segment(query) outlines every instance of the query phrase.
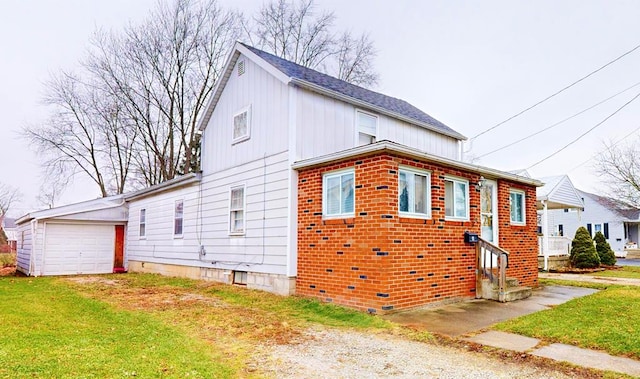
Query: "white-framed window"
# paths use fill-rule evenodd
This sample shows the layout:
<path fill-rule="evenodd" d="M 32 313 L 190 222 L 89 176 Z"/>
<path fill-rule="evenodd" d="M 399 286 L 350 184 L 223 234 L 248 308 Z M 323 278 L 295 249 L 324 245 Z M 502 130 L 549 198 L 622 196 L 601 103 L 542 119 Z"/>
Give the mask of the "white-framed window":
<path fill-rule="evenodd" d="M 234 187 L 230 189 L 230 220 L 229 218 L 230 225 L 229 230 L 230 234 L 240 235 L 245 233 L 245 217 L 244 213 L 245 207 L 245 186 L 244 185 L 240 186 Z"/>
<path fill-rule="evenodd" d="M 525 192 L 521 190 L 510 189 L 510 218 L 511 224 L 518 225 L 526 225 L 526 211 Z"/>
<path fill-rule="evenodd" d="M 356 146 L 364 145 L 376 142 L 377 138 L 378 126 L 378 118 L 376 115 L 365 112 L 360 110 L 356 110 Z"/>
<path fill-rule="evenodd" d="M 251 105 L 248 105 L 233 115 L 233 119 L 232 142 L 233 144 L 241 142 L 247 140 L 250 136 L 251 114 Z"/>
<path fill-rule="evenodd" d="M 183 234 L 184 206 L 183 200 L 176 200 L 174 210 L 174 237 L 181 237 Z"/>
<path fill-rule="evenodd" d="M 355 180 L 354 169 L 324 174 L 323 179 L 323 217 L 353 217 L 355 213 Z"/>
<path fill-rule="evenodd" d="M 398 197 L 399 213 L 404 216 L 425 217 L 427 218 L 431 216 L 430 208 L 430 173 L 426 171 L 400 167 L 399 170 L 399 180 Z"/>
<path fill-rule="evenodd" d="M 146 235 L 146 208 L 141 208 L 139 214 L 139 236 L 141 237 L 145 237 Z"/>
<path fill-rule="evenodd" d="M 469 220 L 469 192 L 468 190 L 469 184 L 467 180 L 456 178 L 446 177 L 444 181 L 445 187 L 445 219 L 462 220 Z"/>

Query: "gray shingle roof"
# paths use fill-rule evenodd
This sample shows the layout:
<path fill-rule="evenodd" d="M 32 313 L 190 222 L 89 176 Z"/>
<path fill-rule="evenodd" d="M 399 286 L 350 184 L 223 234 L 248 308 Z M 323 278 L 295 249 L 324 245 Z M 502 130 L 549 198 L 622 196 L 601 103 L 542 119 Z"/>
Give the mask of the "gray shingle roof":
<path fill-rule="evenodd" d="M 405 101 L 363 88 L 358 86 L 297 64 L 245 44 L 241 44 L 245 47 L 291 78 L 305 81 L 324 88 L 383 109 L 431 126 L 436 130 L 448 135 L 464 138 L 462 135 L 424 112 Z"/>
<path fill-rule="evenodd" d="M 640 220 L 640 209 L 634 207 L 611 198 L 590 193 L 578 190 L 579 193 L 583 196 L 587 196 L 591 198 L 600 204 L 604 207 L 612 211 L 617 213 L 621 216 L 626 220 L 631 221 L 635 221 Z"/>

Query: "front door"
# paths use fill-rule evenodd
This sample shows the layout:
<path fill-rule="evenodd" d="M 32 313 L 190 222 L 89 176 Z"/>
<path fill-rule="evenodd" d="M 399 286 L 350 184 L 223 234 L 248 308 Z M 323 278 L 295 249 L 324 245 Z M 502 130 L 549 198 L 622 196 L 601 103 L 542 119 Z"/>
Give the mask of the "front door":
<path fill-rule="evenodd" d="M 481 188 L 480 196 L 481 198 L 481 237 L 485 240 L 494 244 L 494 245 L 498 245 L 497 216 L 497 182 L 490 180 L 485 180 Z"/>

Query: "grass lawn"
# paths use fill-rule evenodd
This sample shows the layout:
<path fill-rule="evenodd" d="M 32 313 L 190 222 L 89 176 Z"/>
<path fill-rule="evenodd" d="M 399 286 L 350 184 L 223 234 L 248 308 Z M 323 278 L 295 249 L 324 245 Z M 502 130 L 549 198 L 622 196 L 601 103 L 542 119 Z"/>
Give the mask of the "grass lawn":
<path fill-rule="evenodd" d="M 299 335 L 306 326 L 316 324 L 365 329 L 382 329 L 391 327 L 388 322 L 361 313 L 307 299 L 279 296 L 213 283 L 140 274 L 128 274 L 115 276 L 64 278 L 0 278 L 0 378 L 41 377 L 71 378 L 150 377 L 183 378 L 249 377 L 256 375 L 247 366 L 258 349 L 257 344 L 284 343 Z"/>
<path fill-rule="evenodd" d="M 640 267 L 636 266 L 622 266 L 622 268 L 614 270 L 608 270 L 599 272 L 592 274 L 595 276 L 607 277 L 626 278 L 640 279 Z"/>
<path fill-rule="evenodd" d="M 582 283 L 581 286 L 597 288 L 602 290 L 592 295 L 572 300 L 550 309 L 501 323 L 495 326 L 496 329 L 534 337 L 549 342 L 558 342 L 588 348 L 604 350 L 614 355 L 622 355 L 640 359 L 640 287 L 603 285 L 603 284 Z M 546 284 L 576 285 L 576 282 L 545 281 Z"/>

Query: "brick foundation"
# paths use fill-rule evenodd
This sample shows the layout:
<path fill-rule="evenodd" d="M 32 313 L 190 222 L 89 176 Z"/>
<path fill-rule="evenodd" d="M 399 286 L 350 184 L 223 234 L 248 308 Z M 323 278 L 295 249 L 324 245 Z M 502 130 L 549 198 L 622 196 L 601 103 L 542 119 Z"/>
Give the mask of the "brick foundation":
<path fill-rule="evenodd" d="M 435 164 L 405 158 L 386 152 L 373 155 L 300 171 L 298 181 L 298 271 L 296 293 L 359 309 L 377 313 L 420 306 L 442 300 L 475 297 L 475 246 L 464 242 L 464 231 L 480 233 L 479 192 L 474 185 L 481 175 Z M 509 222 L 509 209 L 503 210 L 503 197 L 508 207 L 510 182 L 499 181 L 500 214 L 500 244 L 513 253 L 508 273 L 530 286 L 537 282 L 537 252 L 535 187 L 518 184 L 512 185 L 527 192 L 527 226 L 519 227 L 503 226 L 503 217 Z M 403 218 L 398 215 L 398 170 L 401 165 L 431 171 L 431 197 L 432 215 L 430 219 Z M 322 220 L 322 174 L 345 168 L 355 168 L 355 218 Z M 454 176 L 469 180 L 470 221 L 445 221 L 444 194 L 444 175 Z"/>

